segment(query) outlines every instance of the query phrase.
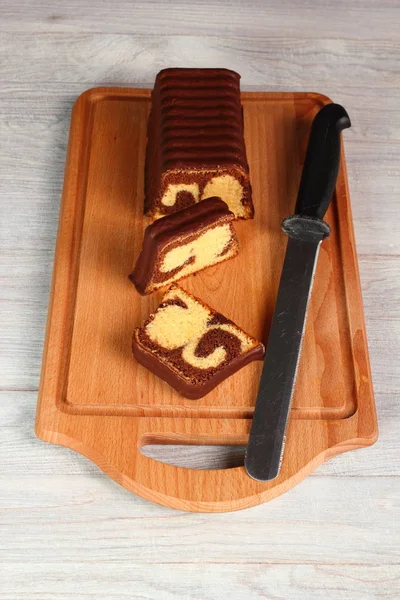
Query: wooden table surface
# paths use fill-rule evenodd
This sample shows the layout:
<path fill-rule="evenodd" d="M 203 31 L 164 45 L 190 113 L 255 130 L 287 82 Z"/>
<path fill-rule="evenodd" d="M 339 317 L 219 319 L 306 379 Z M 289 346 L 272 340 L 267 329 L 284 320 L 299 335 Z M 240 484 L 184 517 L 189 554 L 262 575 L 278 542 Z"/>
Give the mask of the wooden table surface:
<path fill-rule="evenodd" d="M 71 598 L 208 599 L 339 599 L 398 598 L 400 594 L 399 510 L 400 346 L 399 206 L 400 152 L 400 3 L 395 0 L 327 0 L 318 2 L 214 0 L 160 2 L 104 1 L 0 0 L 0 265 L 1 287 L 0 320 L 0 600 L 65 600 Z M 241 72 L 243 90 L 309 90 L 321 92 L 347 107 L 353 127 L 345 133 L 345 145 L 381 438 L 374 447 L 341 455 L 321 467 L 297 487 L 268 504 L 236 513 L 218 515 L 181 513 L 149 503 L 128 493 L 77 453 L 36 440 L 33 429 L 45 325 L 72 101 L 84 90 L 97 85 L 151 86 L 158 69 L 171 66 L 225 66 Z M 163 459 L 199 466 L 218 464 L 227 459 L 225 451 L 169 449 L 164 450 Z"/>

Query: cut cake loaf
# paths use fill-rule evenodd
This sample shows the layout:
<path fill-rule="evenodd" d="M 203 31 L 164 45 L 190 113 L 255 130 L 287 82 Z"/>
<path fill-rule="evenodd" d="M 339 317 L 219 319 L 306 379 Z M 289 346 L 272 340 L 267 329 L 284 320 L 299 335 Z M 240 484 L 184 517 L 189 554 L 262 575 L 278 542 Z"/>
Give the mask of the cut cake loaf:
<path fill-rule="evenodd" d="M 157 75 L 152 96 L 152 104 L 149 118 L 146 157 L 145 190 L 145 213 L 154 219 L 158 218 L 212 196 L 222 197 L 237 218 L 251 219 L 254 213 L 243 132 L 243 115 L 240 97 L 240 75 L 227 69 L 170 68 L 162 71 Z"/>

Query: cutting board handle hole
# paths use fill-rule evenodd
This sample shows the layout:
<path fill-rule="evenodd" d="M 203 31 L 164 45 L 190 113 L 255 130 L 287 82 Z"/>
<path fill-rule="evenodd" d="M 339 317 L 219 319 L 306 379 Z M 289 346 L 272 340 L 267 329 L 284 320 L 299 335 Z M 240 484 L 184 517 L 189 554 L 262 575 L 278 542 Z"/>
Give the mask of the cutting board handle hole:
<path fill-rule="evenodd" d="M 206 444 L 201 440 L 194 444 L 187 441 L 178 442 L 174 440 L 169 441 L 168 439 L 150 435 L 142 437 L 140 450 L 141 454 L 156 461 L 175 466 L 194 469 L 207 470 L 227 469 L 244 466 L 245 445 L 218 445 L 210 443 Z"/>

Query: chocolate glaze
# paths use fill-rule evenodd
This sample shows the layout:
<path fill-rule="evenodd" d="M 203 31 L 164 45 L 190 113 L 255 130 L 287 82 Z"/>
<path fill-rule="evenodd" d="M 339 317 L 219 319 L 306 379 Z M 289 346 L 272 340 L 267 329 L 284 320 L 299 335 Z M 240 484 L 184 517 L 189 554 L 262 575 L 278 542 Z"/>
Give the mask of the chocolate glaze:
<path fill-rule="evenodd" d="M 226 204 L 220 198 L 212 197 L 157 220 L 146 228 L 141 252 L 138 258 L 133 272 L 129 277 L 140 294 L 145 295 L 147 286 L 157 272 L 157 262 L 161 251 L 166 244 L 190 235 L 194 238 L 203 230 L 214 225 L 218 225 L 222 222 L 231 223 L 235 216 L 229 210 Z M 164 278 L 168 279 L 176 275 L 183 267 L 182 265 L 166 274 Z M 193 262 L 194 257 L 190 257 L 186 263 Z M 191 239 L 187 237 L 182 243 L 187 243 Z"/>
<path fill-rule="evenodd" d="M 180 376 L 178 368 L 181 349 L 170 351 L 166 351 L 174 354 L 176 368 L 174 369 L 165 362 L 162 361 L 157 353 L 153 350 L 142 345 L 136 331 L 134 335 L 132 348 L 133 354 L 137 361 L 154 374 L 165 381 L 179 393 L 186 398 L 195 400 L 201 398 L 210 392 L 220 383 L 248 364 L 256 360 L 263 360 L 265 351 L 264 347 L 261 343 L 245 353 L 237 355 L 227 364 L 221 365 L 206 377 L 196 378 L 197 371 L 202 371 L 186 364 L 185 370 L 187 375 L 194 375 L 194 380 L 190 381 Z"/>
<path fill-rule="evenodd" d="M 249 207 L 249 216 L 253 216 L 248 166 L 243 135 L 243 116 L 240 98 L 240 76 L 233 71 L 226 69 L 188 69 L 175 68 L 163 70 L 157 75 L 152 96 L 152 105 L 148 126 L 148 140 L 146 154 L 145 183 L 145 212 L 152 215 L 158 210 L 164 214 L 177 210 L 178 206 L 167 207 L 161 204 L 161 199 L 168 185 L 173 182 L 178 173 L 178 182 L 200 183 L 200 196 L 205 185 L 214 176 L 228 174 L 240 181 L 243 189 L 242 203 Z M 202 177 L 201 171 L 208 171 L 204 181 L 197 179 Z"/>

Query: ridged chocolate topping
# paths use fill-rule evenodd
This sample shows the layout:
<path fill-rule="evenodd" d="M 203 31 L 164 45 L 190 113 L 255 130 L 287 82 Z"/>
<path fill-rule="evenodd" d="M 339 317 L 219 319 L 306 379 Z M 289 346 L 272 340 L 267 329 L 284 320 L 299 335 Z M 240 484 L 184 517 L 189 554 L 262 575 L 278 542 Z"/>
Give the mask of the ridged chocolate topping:
<path fill-rule="evenodd" d="M 167 69 L 159 73 L 156 79 L 152 98 L 154 115 L 157 122 L 156 112 L 158 109 L 160 126 L 154 133 L 154 139 L 160 148 L 160 166 L 162 170 L 181 167 L 190 168 L 201 168 L 224 164 L 239 166 L 247 173 L 248 168 L 243 137 L 243 123 L 240 99 L 240 76 L 235 72 L 224 69 Z M 222 120 L 226 110 L 230 111 L 230 134 L 222 137 L 215 125 Z M 169 109 L 179 109 L 179 117 L 171 123 Z M 188 143 L 186 138 L 188 134 L 192 133 L 195 123 L 196 139 Z M 170 134 L 166 134 L 164 129 L 170 125 Z"/>
<path fill-rule="evenodd" d="M 236 72 L 226 69 L 197 69 L 173 68 L 163 70 L 157 75 L 152 96 L 152 107 L 149 119 L 146 161 L 146 189 L 145 212 L 155 212 L 159 200 L 164 190 L 165 182 L 163 178 L 164 174 L 178 171 L 184 174 L 184 182 L 194 181 L 189 172 L 207 170 L 216 174 L 222 171 L 240 179 L 245 189 L 245 202 L 251 204 L 248 176 L 249 172 L 243 134 L 243 116 L 240 98 L 240 76 Z M 177 206 L 170 207 L 162 206 L 162 213 L 167 214 L 176 210 Z"/>
<path fill-rule="evenodd" d="M 146 228 L 141 252 L 138 258 L 133 272 L 129 277 L 141 295 L 146 293 L 146 288 L 154 273 L 160 252 L 167 244 L 193 234 L 203 231 L 208 227 L 218 224 L 222 220 L 226 222 L 232 222 L 234 215 L 229 210 L 225 202 L 216 197 L 212 197 L 157 220 Z M 172 277 L 176 273 L 169 272 L 167 277 Z M 178 270 L 182 269 L 181 265 Z"/>

